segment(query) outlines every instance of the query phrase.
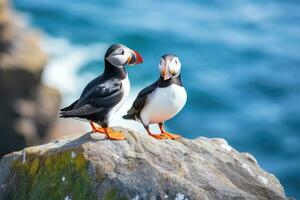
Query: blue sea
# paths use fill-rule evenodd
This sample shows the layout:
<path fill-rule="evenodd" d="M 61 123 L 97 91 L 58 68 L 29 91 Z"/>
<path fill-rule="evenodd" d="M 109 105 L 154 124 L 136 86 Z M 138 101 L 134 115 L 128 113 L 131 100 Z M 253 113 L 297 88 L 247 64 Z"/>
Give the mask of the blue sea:
<path fill-rule="evenodd" d="M 12 3 L 24 17 L 25 21 L 41 31 L 42 46 L 49 54 L 49 62 L 43 77 L 44 81 L 59 88 L 63 94 L 63 104 L 68 104 L 77 97 L 89 80 L 103 72 L 103 56 L 107 47 L 114 43 L 121 43 L 139 51 L 145 64 L 128 68 L 132 88 L 131 101 L 140 89 L 158 78 L 158 64 L 161 55 L 169 52 L 177 54 L 181 60 L 183 83 L 188 93 L 188 101 L 183 111 L 173 119 L 166 123 L 169 130 L 183 135 L 188 138 L 195 138 L 200 136 L 225 138 L 235 149 L 244 152 L 249 152 L 256 157 L 261 167 L 276 175 L 284 186 L 287 195 L 300 199 L 300 1 L 294 0 L 247 0 L 243 1 L 233 0 L 222 1 L 212 0 L 197 1 L 193 0 L 140 0 L 136 1 L 128 0 L 119 1 L 103 0 L 16 0 Z"/>

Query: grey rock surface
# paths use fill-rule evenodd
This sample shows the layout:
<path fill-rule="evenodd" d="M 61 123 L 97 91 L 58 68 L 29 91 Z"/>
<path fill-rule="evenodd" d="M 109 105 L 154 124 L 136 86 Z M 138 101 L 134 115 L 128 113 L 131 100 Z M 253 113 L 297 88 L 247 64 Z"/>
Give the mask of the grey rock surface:
<path fill-rule="evenodd" d="M 139 133 L 123 128 L 115 128 L 126 133 L 127 141 L 116 141 L 106 140 L 103 135 L 97 133 L 69 138 L 64 138 L 44 145 L 26 148 L 22 151 L 9 154 L 3 157 L 0 164 L 0 199 L 106 199 L 133 199 L 137 200 L 146 199 L 204 200 L 255 199 L 259 200 L 270 199 L 286 199 L 284 190 L 276 177 L 260 168 L 253 156 L 247 153 L 240 153 L 227 144 L 224 139 L 210 139 L 202 137 L 192 140 L 183 138 L 175 141 L 171 140 L 156 140 L 143 133 Z"/>

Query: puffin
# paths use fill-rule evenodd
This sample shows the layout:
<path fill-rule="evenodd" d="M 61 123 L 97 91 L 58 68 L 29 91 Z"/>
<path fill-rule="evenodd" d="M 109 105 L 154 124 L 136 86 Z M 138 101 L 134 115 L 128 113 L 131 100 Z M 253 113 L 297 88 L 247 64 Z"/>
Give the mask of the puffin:
<path fill-rule="evenodd" d="M 143 62 L 142 58 L 138 52 L 127 47 L 121 44 L 114 44 L 109 47 L 106 52 L 104 58 L 104 70 L 103 74 L 97 77 L 87 84 L 87 85 L 83 90 L 79 98 L 70 105 L 60 110 L 60 118 L 74 118 L 88 120 L 92 128 L 92 132 L 104 133 L 108 139 L 115 140 L 124 140 L 126 139 L 123 133 L 116 131 L 109 127 L 110 116 L 120 108 L 129 94 L 130 90 L 130 83 L 128 78 L 128 74 L 125 68 L 126 65 L 135 65 Z"/>
<path fill-rule="evenodd" d="M 159 65 L 160 76 L 159 79 L 152 84 L 146 87 L 138 93 L 138 95 L 133 103 L 132 107 L 128 110 L 127 114 L 123 116 L 124 119 L 133 120 L 137 121 L 142 123 L 148 134 L 156 139 L 171 139 L 175 140 L 181 137 L 180 135 L 174 134 L 167 132 L 164 128 L 164 122 L 172 118 L 181 111 L 186 103 L 187 99 L 187 94 L 181 80 L 181 63 L 179 59 L 176 55 L 172 54 L 166 54 L 161 57 Z M 160 134 L 156 134 L 152 133 L 149 127 L 150 124 L 158 124 L 160 129 Z"/>

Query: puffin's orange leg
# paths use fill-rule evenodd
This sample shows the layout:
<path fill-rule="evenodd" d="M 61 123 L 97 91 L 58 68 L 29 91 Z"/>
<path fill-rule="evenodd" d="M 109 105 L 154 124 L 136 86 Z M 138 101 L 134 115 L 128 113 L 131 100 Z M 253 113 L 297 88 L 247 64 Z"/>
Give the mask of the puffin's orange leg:
<path fill-rule="evenodd" d="M 112 131 L 112 129 L 110 128 L 106 128 L 106 129 L 98 126 L 97 125 L 96 126 L 94 122 L 90 121 L 90 124 L 92 128 L 93 133 L 94 132 L 98 132 L 99 133 L 106 134 L 107 129 L 108 130 L 108 131 Z"/>
<path fill-rule="evenodd" d="M 168 137 L 164 134 L 155 134 L 151 133 L 150 128 L 149 130 L 149 126 L 144 126 L 144 127 L 150 136 L 154 138 L 159 140 L 162 139 L 168 139 Z"/>
<path fill-rule="evenodd" d="M 92 132 L 96 132 L 106 134 L 105 130 L 103 129 L 105 128 L 97 127 L 94 122 L 90 121 L 90 124 L 92 128 Z"/>
<path fill-rule="evenodd" d="M 91 121 L 90 120 L 90 124 L 92 128 L 93 132 L 97 132 L 99 133 L 106 134 L 107 138 L 113 140 L 124 140 L 126 139 L 122 132 L 116 131 L 115 132 L 112 128 L 108 128 L 98 127 Z"/>
<path fill-rule="evenodd" d="M 181 136 L 179 135 L 170 133 L 164 130 L 163 125 L 163 123 L 159 123 L 159 127 L 161 132 L 161 134 L 165 134 L 169 139 L 175 140 L 181 138 Z"/>

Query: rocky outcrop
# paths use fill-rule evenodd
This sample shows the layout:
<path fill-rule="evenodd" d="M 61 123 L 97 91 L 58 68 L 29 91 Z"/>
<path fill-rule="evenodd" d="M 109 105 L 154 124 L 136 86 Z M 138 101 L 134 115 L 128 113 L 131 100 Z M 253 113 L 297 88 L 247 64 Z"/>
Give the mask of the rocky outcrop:
<path fill-rule="evenodd" d="M 62 139 L 40 146 L 26 148 L 22 151 L 9 154 L 3 157 L 0 164 L 0 199 L 49 199 L 53 200 L 58 199 L 103 199 L 107 200 L 112 199 L 173 199 L 180 200 L 249 199 L 263 200 L 268 199 L 274 200 L 286 199 L 283 188 L 276 177 L 260 168 L 253 156 L 247 153 L 240 153 L 227 144 L 224 139 L 210 139 L 201 137 L 193 140 L 186 139 L 158 141 L 147 135 L 120 128 L 116 128 L 125 133 L 127 141 L 116 141 L 106 140 L 102 134 L 95 133 L 76 137 Z"/>
<path fill-rule="evenodd" d="M 41 83 L 41 77 L 47 58 L 46 54 L 42 52 L 39 46 L 39 35 L 27 27 L 25 25 L 19 17 L 10 7 L 7 0 L 0 0 L 0 128 L 1 132 L 0 149 L 0 157 L 4 154 L 31 145 L 40 143 L 56 118 L 60 100 L 59 94 L 57 90 L 46 86 Z"/>

